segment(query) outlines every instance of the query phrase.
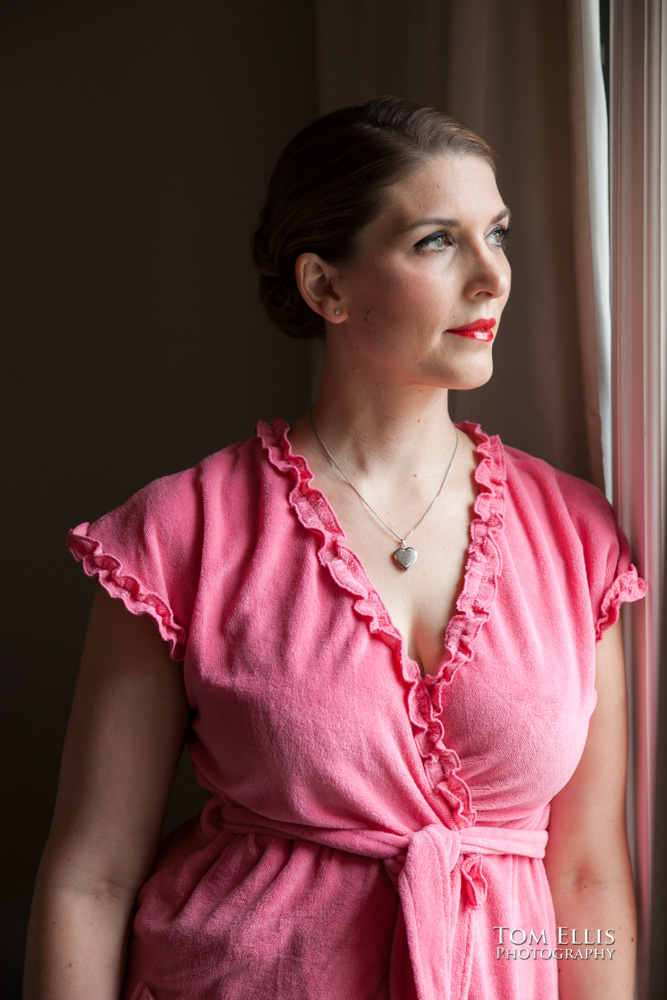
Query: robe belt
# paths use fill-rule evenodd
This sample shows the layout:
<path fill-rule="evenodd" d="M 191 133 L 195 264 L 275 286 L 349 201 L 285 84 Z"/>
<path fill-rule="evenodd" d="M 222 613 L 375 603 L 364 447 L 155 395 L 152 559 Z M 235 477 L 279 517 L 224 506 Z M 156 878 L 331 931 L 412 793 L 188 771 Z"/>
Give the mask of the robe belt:
<path fill-rule="evenodd" d="M 522 830 L 504 827 L 476 826 L 454 830 L 441 824 L 430 824 L 416 831 L 398 833 L 360 829 L 319 828 L 288 824 L 267 825 L 266 820 L 242 809 L 210 800 L 202 814 L 202 826 L 234 833 L 269 835 L 305 840 L 351 853 L 382 860 L 399 896 L 417 1000 L 451 1000 L 453 977 L 459 985 L 469 979 L 470 969 L 452 968 L 451 925 L 459 901 L 452 898 L 452 874 L 460 857 L 467 928 L 458 928 L 465 934 L 465 950 L 459 961 L 469 961 L 472 952 L 471 927 L 472 912 L 481 906 L 486 896 L 487 885 L 481 856 L 510 854 L 540 859 L 544 857 L 548 836 L 546 830 Z M 393 980 L 398 970 L 392 969 Z"/>
<path fill-rule="evenodd" d="M 481 855 L 515 854 L 533 858 L 544 858 L 547 839 L 547 830 L 521 830 L 476 826 L 456 831 L 435 823 L 425 827 L 411 835 L 402 865 L 400 856 L 384 863 L 394 878 L 401 905 L 417 996 L 421 1000 L 449 1000 L 452 993 L 452 983 L 468 983 L 470 975 L 469 963 L 472 957 L 472 912 L 465 914 L 464 949 L 459 955 L 459 965 L 466 964 L 467 968 L 453 968 L 451 943 L 446 921 L 453 918 L 455 900 L 451 900 L 451 875 L 460 857 L 464 855 L 461 867 L 469 911 L 481 906 L 486 896 L 487 885 Z M 434 919 L 434 914 L 441 914 L 441 920 Z M 467 995 L 467 986 L 460 995 Z"/>

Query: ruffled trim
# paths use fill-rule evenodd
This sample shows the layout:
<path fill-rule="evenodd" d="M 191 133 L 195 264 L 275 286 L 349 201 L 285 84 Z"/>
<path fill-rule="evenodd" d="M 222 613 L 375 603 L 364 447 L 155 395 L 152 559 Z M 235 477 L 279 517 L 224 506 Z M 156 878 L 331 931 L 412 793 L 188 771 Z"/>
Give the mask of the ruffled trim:
<path fill-rule="evenodd" d="M 133 615 L 149 614 L 157 624 L 161 637 L 170 644 L 170 654 L 174 660 L 182 660 L 185 654 L 186 632 L 175 620 L 170 607 L 157 595 L 149 591 L 131 574 L 124 572 L 120 560 L 105 551 L 101 542 L 88 535 L 89 523 L 84 522 L 68 532 L 67 546 L 73 557 L 81 563 L 85 573 L 90 577 L 97 576 L 100 583 L 112 598 L 120 598 Z"/>
<path fill-rule="evenodd" d="M 441 667 L 443 680 L 449 684 L 459 668 L 473 659 L 475 639 L 483 625 L 488 621 L 502 571 L 502 553 L 497 539 L 504 525 L 506 468 L 504 452 L 500 438 L 487 436 L 477 424 L 461 423 L 459 428 L 474 439 L 480 459 L 473 477 L 479 488 L 473 507 L 474 516 L 470 526 L 470 540 L 462 590 L 456 602 L 456 613 L 449 622 L 445 637 L 445 658 Z"/>
<path fill-rule="evenodd" d="M 601 606 L 600 615 L 596 623 L 596 641 L 599 641 L 606 630 L 618 621 L 621 603 L 637 601 L 645 596 L 647 588 L 646 582 L 639 576 L 635 566 L 630 564 L 627 570 L 618 576 L 604 595 Z"/>
<path fill-rule="evenodd" d="M 496 537 L 503 524 L 505 468 L 502 446 L 498 438 L 489 438 L 477 425 L 462 424 L 460 428 L 474 438 L 480 459 L 474 476 L 480 490 L 476 498 L 463 589 L 457 602 L 457 611 L 447 628 L 443 661 L 437 676 L 422 678 L 417 666 L 405 653 L 403 640 L 358 558 L 346 545 L 344 533 L 326 497 L 310 485 L 312 475 L 304 458 L 293 453 L 287 436 L 289 424 L 278 417 L 271 425 L 259 422 L 256 432 L 274 467 L 295 480 L 288 499 L 302 526 L 320 537 L 319 560 L 339 586 L 353 597 L 355 611 L 366 620 L 370 632 L 383 640 L 389 647 L 408 688 L 407 705 L 416 745 L 433 788 L 445 799 L 460 827 L 474 825 L 476 818 L 469 788 L 459 775 L 461 764 L 457 754 L 444 743 L 445 732 L 441 721 L 443 685 L 450 682 L 460 666 L 472 660 L 474 638 L 489 617 L 502 565 L 501 556 Z"/>

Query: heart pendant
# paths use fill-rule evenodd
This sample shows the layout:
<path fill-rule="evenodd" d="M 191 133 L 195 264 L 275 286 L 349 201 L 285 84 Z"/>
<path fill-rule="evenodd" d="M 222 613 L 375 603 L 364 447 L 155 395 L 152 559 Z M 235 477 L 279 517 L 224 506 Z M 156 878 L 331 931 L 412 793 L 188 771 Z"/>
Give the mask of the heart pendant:
<path fill-rule="evenodd" d="M 417 556 L 417 550 L 411 547 L 399 547 L 393 552 L 393 556 L 396 562 L 402 569 L 407 570 L 416 562 Z"/>

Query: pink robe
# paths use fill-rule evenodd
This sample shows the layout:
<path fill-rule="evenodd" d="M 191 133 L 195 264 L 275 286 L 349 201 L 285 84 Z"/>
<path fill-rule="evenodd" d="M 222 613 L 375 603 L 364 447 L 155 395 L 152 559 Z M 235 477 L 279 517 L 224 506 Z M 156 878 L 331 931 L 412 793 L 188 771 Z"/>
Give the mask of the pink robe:
<path fill-rule="evenodd" d="M 116 511 L 69 533 L 73 556 L 134 614 L 151 614 L 182 667 L 192 714 L 188 743 L 196 778 L 211 795 L 200 816 L 169 836 L 137 900 L 124 998 L 166 1000 L 554 1000 L 557 996 L 556 926 L 543 860 L 551 798 L 567 783 L 581 756 L 594 703 L 595 640 L 617 619 L 619 602 L 638 599 L 644 592 L 608 503 L 596 489 L 486 435 L 474 425 L 461 425 L 478 445 L 477 491 L 463 588 L 447 632 L 438 676 L 423 679 L 323 495 L 312 487 L 305 459 L 291 452 L 285 421 L 258 425 L 256 437 L 215 454 L 190 470 L 153 482 Z"/>

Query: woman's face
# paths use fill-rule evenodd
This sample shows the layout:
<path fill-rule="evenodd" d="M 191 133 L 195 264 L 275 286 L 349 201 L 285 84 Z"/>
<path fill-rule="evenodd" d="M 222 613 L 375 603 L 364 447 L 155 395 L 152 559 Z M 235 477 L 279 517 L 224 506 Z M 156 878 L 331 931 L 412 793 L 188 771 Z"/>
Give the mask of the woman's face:
<path fill-rule="evenodd" d="M 353 365 L 368 364 L 372 375 L 409 383 L 454 388 L 469 388 L 486 383 L 492 372 L 491 352 L 510 287 L 510 268 L 504 250 L 509 214 L 499 194 L 493 170 L 484 159 L 474 156 L 439 155 L 428 159 L 407 177 L 388 189 L 382 213 L 360 232 L 358 248 L 353 260 L 339 267 L 337 289 L 346 320 L 331 331 Z"/>

